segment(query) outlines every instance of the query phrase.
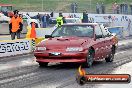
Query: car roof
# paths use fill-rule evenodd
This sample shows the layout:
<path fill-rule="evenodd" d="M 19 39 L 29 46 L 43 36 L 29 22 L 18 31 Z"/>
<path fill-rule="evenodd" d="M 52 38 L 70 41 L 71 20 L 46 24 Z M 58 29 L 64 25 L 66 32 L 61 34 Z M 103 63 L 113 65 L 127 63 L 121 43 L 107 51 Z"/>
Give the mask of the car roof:
<path fill-rule="evenodd" d="M 95 26 L 99 24 L 97 23 L 69 23 L 67 24 L 63 24 L 63 26 L 67 26 L 78 25 L 91 25 Z"/>
<path fill-rule="evenodd" d="M 78 18 L 64 18 L 67 19 L 80 19 Z"/>

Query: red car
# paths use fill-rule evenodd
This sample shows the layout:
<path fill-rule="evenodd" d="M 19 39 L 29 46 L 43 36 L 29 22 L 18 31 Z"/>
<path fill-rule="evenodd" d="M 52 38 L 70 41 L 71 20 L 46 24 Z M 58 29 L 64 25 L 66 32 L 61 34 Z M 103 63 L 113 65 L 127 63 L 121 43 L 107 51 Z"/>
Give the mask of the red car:
<path fill-rule="evenodd" d="M 80 24 L 75 23 L 72 24 L 65 24 L 60 27 L 56 28 L 51 35 L 45 35 L 45 37 L 46 39 L 40 42 L 36 47 L 35 52 L 34 50 L 34 55 L 36 58 L 36 59 L 40 66 L 47 66 L 49 62 L 61 62 L 63 63 L 68 62 L 72 62 L 83 63 L 89 67 L 92 66 L 93 61 L 105 58 L 106 62 L 112 62 L 114 57 L 115 52 L 116 50 L 117 40 L 114 35 L 113 37 L 110 32 L 106 31 L 104 28 L 100 27 L 100 25 L 96 23 L 78 23 Z"/>

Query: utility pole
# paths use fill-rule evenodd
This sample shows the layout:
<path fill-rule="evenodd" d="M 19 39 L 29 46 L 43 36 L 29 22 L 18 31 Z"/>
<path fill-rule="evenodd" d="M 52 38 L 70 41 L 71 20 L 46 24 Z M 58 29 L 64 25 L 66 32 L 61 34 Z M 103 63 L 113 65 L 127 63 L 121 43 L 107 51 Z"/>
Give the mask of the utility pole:
<path fill-rule="evenodd" d="M 27 2 L 29 1 L 26 0 L 26 10 L 27 12 L 28 3 Z"/>
<path fill-rule="evenodd" d="M 73 4 L 74 10 L 73 12 L 75 13 L 75 3 Z"/>

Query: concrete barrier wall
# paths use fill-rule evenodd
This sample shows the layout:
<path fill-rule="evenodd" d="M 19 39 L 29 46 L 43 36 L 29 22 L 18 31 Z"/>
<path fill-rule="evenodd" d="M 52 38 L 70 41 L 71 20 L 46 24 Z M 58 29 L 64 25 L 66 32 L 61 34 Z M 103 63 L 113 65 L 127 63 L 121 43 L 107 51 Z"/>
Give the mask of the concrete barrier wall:
<path fill-rule="evenodd" d="M 17 40 L 6 40 L 0 41 L 0 57 L 12 56 L 22 54 L 26 54 L 32 52 L 32 40 L 30 39 L 21 39 Z"/>

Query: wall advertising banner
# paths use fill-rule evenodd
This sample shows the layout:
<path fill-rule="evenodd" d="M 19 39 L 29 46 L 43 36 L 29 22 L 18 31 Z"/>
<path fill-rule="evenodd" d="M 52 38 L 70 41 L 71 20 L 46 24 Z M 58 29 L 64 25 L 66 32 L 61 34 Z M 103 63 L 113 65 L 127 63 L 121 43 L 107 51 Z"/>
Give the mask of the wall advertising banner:
<path fill-rule="evenodd" d="M 20 54 L 29 53 L 32 51 L 31 40 L 25 39 L 22 39 L 18 40 L 12 40 L 4 41 L 0 41 L 0 57 L 9 56 L 16 55 Z"/>

